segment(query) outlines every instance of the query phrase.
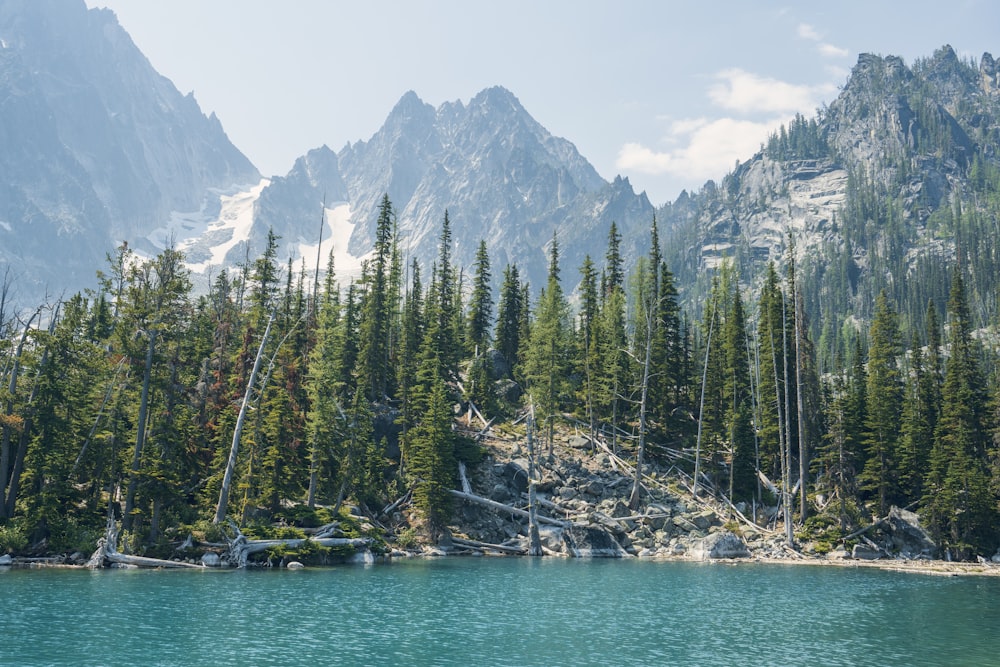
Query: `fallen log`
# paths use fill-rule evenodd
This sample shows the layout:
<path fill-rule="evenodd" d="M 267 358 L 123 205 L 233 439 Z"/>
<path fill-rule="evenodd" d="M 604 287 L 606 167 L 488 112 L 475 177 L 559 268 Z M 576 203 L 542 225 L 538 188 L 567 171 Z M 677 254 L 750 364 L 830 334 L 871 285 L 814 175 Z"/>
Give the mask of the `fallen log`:
<path fill-rule="evenodd" d="M 556 503 L 546 499 L 536 497 L 536 502 L 541 506 L 560 513 L 564 515 L 568 515 L 572 513 L 571 511 L 561 506 Z M 528 498 L 528 494 L 523 492 L 520 494 L 521 498 L 527 500 Z"/>
<path fill-rule="evenodd" d="M 117 546 L 118 526 L 110 516 L 105 537 L 98 539 L 97 549 L 92 555 L 86 566 L 92 569 L 101 569 L 108 563 L 146 568 L 169 568 L 174 569 L 191 568 L 202 569 L 203 566 L 189 563 L 118 553 Z"/>
<path fill-rule="evenodd" d="M 412 498 L 412 488 L 409 488 L 406 493 L 394 502 L 382 509 L 379 516 L 390 516 L 395 510 L 404 505 L 409 503 Z"/>
<path fill-rule="evenodd" d="M 456 490 L 449 490 L 450 494 L 456 497 L 492 508 L 498 510 L 508 512 L 514 515 L 522 518 L 529 519 L 529 512 L 527 511 L 472 494 Z M 537 515 L 536 520 L 541 523 L 545 523 L 562 527 L 568 527 L 572 523 L 540 515 Z"/>
<path fill-rule="evenodd" d="M 263 540 L 250 540 L 246 538 L 235 524 L 230 519 L 230 524 L 237 535 L 229 541 L 229 546 L 222 559 L 234 567 L 245 568 L 249 556 L 271 548 L 284 546 L 290 548 L 300 547 L 307 542 L 322 547 L 338 547 L 349 546 L 356 549 L 369 546 L 373 540 L 366 538 L 323 537 L 315 536 L 303 538 L 298 538 Z"/>
<path fill-rule="evenodd" d="M 523 555 L 527 552 L 523 548 L 510 546 L 493 544 L 462 538 L 452 536 L 452 541 L 456 546 L 468 547 L 485 550 L 494 550 L 499 552 L 519 555 Z"/>

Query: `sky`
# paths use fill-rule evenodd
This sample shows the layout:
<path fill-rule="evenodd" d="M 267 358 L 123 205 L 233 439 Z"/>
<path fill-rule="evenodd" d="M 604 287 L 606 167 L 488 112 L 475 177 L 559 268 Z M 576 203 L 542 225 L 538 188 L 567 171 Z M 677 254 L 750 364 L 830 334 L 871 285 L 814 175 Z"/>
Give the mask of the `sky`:
<path fill-rule="evenodd" d="M 346 144 L 370 139 L 405 92 L 411 90 L 433 107 L 455 100 L 465 103 L 483 89 L 499 84 L 514 93 L 527 111 L 554 135 L 569 139 L 607 181 L 621 174 L 656 205 L 675 200 L 683 188 L 695 192 L 709 179 L 721 179 L 738 161 L 750 158 L 772 132 L 799 112 L 808 118 L 836 97 L 861 52 L 901 56 L 908 64 L 949 43 L 962 58 L 977 62 L 986 50 L 1000 57 L 1000 4 L 992 0 L 910 1 L 848 0 L 822 3 L 719 0 L 704 2 L 665 0 L 496 0 L 487 3 L 462 0 L 86 0 L 88 7 L 109 7 L 153 66 L 183 93 L 193 92 L 204 113 L 216 113 L 234 144 L 267 176 L 287 174 L 297 157 L 324 144 L 337 151 Z"/>

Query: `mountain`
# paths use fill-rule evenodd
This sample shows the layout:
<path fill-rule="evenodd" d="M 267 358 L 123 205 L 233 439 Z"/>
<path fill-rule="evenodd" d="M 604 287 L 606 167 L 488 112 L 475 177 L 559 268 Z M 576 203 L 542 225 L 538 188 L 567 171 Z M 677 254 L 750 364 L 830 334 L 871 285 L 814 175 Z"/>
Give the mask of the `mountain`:
<path fill-rule="evenodd" d="M 156 252 L 157 242 L 146 239 L 175 212 L 217 207 L 218 191 L 232 191 L 260 180 L 256 168 L 228 139 L 217 117 L 203 115 L 192 94 L 184 96 L 170 82 L 155 71 L 108 9 L 88 9 L 82 0 L 3 0 L 0 4 L 0 261 L 10 267 L 13 286 L 29 300 L 47 292 L 52 296 L 93 284 L 96 269 L 104 268 L 104 255 L 126 239 L 141 251 Z"/>
<path fill-rule="evenodd" d="M 486 240 L 497 275 L 506 263 L 517 263 L 534 286 L 544 284 L 548 248 L 555 232 L 562 249 L 564 276 L 573 276 L 587 253 L 601 258 L 611 220 L 628 233 L 624 251 L 639 249 L 647 238 L 654 210 L 644 194 L 635 194 L 626 178 L 605 182 L 569 141 L 553 136 L 534 120 L 510 91 L 498 86 L 480 92 L 466 104 L 452 101 L 434 109 L 411 91 L 402 96 L 381 127 L 369 140 L 349 144 L 336 153 L 323 145 L 300 158 L 286 176 L 273 178 L 259 195 L 250 230 L 232 229 L 257 251 L 263 247 L 269 228 L 282 237 L 281 257 L 301 258 L 314 266 L 321 204 L 325 200 L 332 216 L 349 226 L 326 231 L 339 239 L 337 266 L 354 263 L 371 249 L 380 201 L 387 193 L 396 211 L 401 245 L 428 270 L 438 251 L 438 237 L 446 210 L 451 220 L 455 262 L 470 267 L 480 240 Z M 245 261 L 246 245 L 232 245 L 225 256 L 226 265 Z M 206 256 L 209 240 L 196 240 L 187 246 L 203 248 L 199 256 Z M 342 213 L 349 207 L 349 221 Z"/>
<path fill-rule="evenodd" d="M 746 286 L 758 286 L 768 261 L 785 270 L 789 243 L 794 243 L 797 273 L 821 361 L 829 365 L 872 313 L 876 295 L 883 290 L 894 300 L 904 326 L 921 326 L 929 301 L 944 315 L 950 269 L 960 260 L 983 326 L 997 314 L 996 294 L 1000 284 L 1000 96 L 1000 74 L 994 58 L 986 52 L 978 63 L 961 61 L 949 45 L 909 66 L 896 56 L 861 55 L 840 95 L 812 119 L 800 117 L 773 135 L 765 147 L 717 183 L 710 182 L 695 194 L 687 193 L 657 211 L 667 239 L 666 255 L 688 304 L 697 309 L 709 287 L 713 268 L 727 257 L 733 260 Z"/>

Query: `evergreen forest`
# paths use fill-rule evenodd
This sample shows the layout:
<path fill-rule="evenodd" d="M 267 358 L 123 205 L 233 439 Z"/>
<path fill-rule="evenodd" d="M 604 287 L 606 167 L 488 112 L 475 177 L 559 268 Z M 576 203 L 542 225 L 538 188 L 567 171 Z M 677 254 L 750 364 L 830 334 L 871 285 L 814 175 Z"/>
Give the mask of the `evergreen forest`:
<path fill-rule="evenodd" d="M 1000 469 L 1000 387 L 969 296 L 975 269 L 968 261 L 950 266 L 944 308 L 929 298 L 919 325 L 889 289 L 879 291 L 868 328 L 856 330 L 849 348 L 821 367 L 807 291 L 798 276 L 792 237 L 782 269 L 771 263 L 758 290 L 749 289 L 731 260 L 712 274 L 710 290 L 697 318 L 683 307 L 653 218 L 646 253 L 627 273 L 617 226 L 608 229 L 605 254 L 575 267 L 561 266 L 558 237 L 551 238 L 546 284 L 530 287 L 512 263 L 496 276 L 484 241 L 468 276 L 451 259 L 451 220 L 443 213 L 437 258 L 428 268 L 406 260 L 399 245 L 394 208 L 386 195 L 380 207 L 374 245 L 358 279 L 341 282 L 330 259 L 323 272 L 278 263 L 274 233 L 257 259 L 217 275 L 206 294 L 195 294 L 180 252 L 170 248 L 146 260 L 119 246 L 99 273 L 100 288 L 21 312 L 0 300 L 0 425 L 0 550 L 30 553 L 89 549 L 103 533 L 109 512 L 121 523 L 127 549 L 152 550 L 194 527 L 267 525 L 350 503 L 369 513 L 411 492 L 420 532 L 432 540 L 450 521 L 458 464 L 477 465 L 484 449 L 460 415 L 473 410 L 493 422 L 534 416 L 543 466 L 559 429 L 580 429 L 627 458 L 662 462 L 695 493 L 712 495 L 757 518 L 776 506 L 790 543 L 812 530 L 842 536 L 885 515 L 893 505 L 918 511 L 943 553 L 959 560 L 996 552 Z M 630 503 L 642 502 L 637 482 Z"/>

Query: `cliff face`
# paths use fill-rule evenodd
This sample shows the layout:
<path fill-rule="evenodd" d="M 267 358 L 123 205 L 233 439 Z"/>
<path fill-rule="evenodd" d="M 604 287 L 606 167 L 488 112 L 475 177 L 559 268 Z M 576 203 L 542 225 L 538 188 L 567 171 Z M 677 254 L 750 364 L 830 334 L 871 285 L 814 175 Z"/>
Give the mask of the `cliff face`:
<path fill-rule="evenodd" d="M 712 272 L 725 257 L 734 261 L 747 287 L 757 287 L 768 261 L 784 268 L 793 242 L 806 304 L 817 340 L 825 334 L 836 339 L 839 327 L 869 318 L 876 294 L 884 288 L 913 323 L 931 300 L 942 308 L 947 297 L 940 281 L 959 256 L 981 268 L 970 276 L 984 300 L 984 315 L 997 309 L 989 295 L 995 288 L 991 230 L 1000 207 L 997 195 L 1000 178 L 1000 106 L 996 62 L 986 53 L 978 65 L 961 62 L 948 46 L 908 67 L 900 58 L 862 54 L 841 94 L 813 120 L 800 117 L 774 135 L 763 150 L 722 179 L 657 211 L 668 233 L 667 253 L 686 301 L 697 308 L 709 288 Z"/>
<path fill-rule="evenodd" d="M 174 211 L 199 210 L 211 189 L 229 189 L 258 180 L 257 170 L 228 140 L 217 118 L 203 115 L 192 95 L 182 96 L 169 81 L 155 71 L 108 10 L 88 10 L 82 0 L 10 0 L 0 5 L 0 161 L 0 258 L 15 267 L 25 293 L 72 291 L 93 282 L 94 271 L 103 266 L 105 254 L 126 239 L 142 250 L 147 235 Z"/>

